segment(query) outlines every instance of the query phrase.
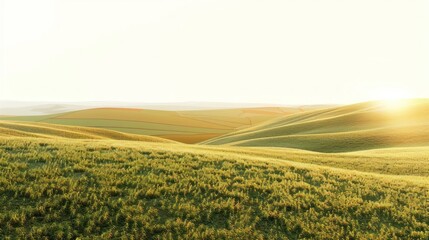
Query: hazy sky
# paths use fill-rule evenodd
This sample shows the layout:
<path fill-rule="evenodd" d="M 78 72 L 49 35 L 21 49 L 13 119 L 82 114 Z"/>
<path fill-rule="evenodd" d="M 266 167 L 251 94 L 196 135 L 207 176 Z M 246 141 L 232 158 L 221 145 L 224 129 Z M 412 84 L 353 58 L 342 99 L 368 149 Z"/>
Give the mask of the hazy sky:
<path fill-rule="evenodd" d="M 407 0 L 330 1 L 284 0 L 140 0 L 0 0 L 1 28 L 0 99 L 35 101 L 116 101 L 161 102 L 204 101 L 298 104 L 329 103 L 348 103 L 388 97 L 429 97 L 429 1 Z"/>

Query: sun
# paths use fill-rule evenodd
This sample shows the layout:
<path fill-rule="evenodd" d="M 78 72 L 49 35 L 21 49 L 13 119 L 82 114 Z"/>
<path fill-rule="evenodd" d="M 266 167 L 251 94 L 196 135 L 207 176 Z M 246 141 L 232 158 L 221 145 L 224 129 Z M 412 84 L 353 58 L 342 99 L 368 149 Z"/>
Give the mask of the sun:
<path fill-rule="evenodd" d="M 408 104 L 406 99 L 394 99 L 396 98 L 392 99 L 383 100 L 382 103 L 383 108 L 389 111 L 394 111 L 396 112 L 402 110 L 406 108 Z"/>
<path fill-rule="evenodd" d="M 393 89 L 391 88 L 386 88 L 378 91 L 374 94 L 374 99 L 376 99 L 380 102 L 382 107 L 388 111 L 398 111 L 404 109 L 408 105 L 406 100 L 411 98 L 411 95 L 406 90 L 398 88 Z"/>
<path fill-rule="evenodd" d="M 402 89 L 384 89 L 378 92 L 377 96 L 379 100 L 391 101 L 395 101 L 408 98 L 410 97 L 410 95 L 406 90 Z"/>

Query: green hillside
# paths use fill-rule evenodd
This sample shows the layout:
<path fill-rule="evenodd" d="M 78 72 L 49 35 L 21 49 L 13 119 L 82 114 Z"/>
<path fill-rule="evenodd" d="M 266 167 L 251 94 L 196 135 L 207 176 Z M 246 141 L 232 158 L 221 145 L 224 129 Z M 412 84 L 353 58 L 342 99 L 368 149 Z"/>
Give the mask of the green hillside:
<path fill-rule="evenodd" d="M 370 102 L 346 106 L 330 108 L 294 114 L 263 123 L 259 125 L 207 140 L 205 144 L 217 145 L 224 144 L 242 146 L 260 146 L 296 148 L 322 152 L 344 152 L 391 147 L 424 146 L 429 146 L 429 100 L 422 99 L 420 100 L 404 100 L 396 109 L 385 102 Z"/>
<path fill-rule="evenodd" d="M 62 138 L 48 139 L 0 137 L 0 239 L 244 239 L 429 239 L 429 185 L 427 157 L 427 148 L 409 148 L 410 157 L 422 154 L 422 158 L 402 159 L 403 164 L 396 164 L 396 151 L 362 152 L 362 158 L 357 154 L 325 154 L 298 150 L 207 146 L 161 143 L 147 143 L 132 141 L 68 139 Z M 421 171 L 415 171 L 416 163 L 420 164 Z M 352 170 L 354 166 L 362 166 L 358 171 Z"/>
<path fill-rule="evenodd" d="M 3 117 L 4 120 L 12 120 L 38 122 L 91 127 L 107 129 L 128 133 L 155 136 L 187 143 L 196 143 L 244 128 L 253 126 L 268 120 L 294 113 L 304 111 L 298 108 L 254 108 L 211 110 L 187 111 L 166 111 L 137 109 L 115 108 L 98 108 L 51 115 L 39 116 Z"/>

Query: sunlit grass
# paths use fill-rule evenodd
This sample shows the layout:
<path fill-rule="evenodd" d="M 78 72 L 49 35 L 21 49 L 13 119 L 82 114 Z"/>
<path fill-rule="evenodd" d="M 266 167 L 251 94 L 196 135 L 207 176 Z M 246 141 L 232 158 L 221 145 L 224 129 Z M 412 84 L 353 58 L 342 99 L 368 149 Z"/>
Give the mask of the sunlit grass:
<path fill-rule="evenodd" d="M 131 141 L 60 139 L 5 138 L 0 141 L 0 239 L 23 239 L 74 239 L 81 237 L 96 239 L 262 239 L 423 239 L 429 238 L 428 184 L 415 183 L 405 176 L 368 173 L 341 168 L 318 165 L 316 155 L 305 155 L 296 150 L 289 157 L 286 151 L 276 156 L 270 150 L 220 147 L 192 146 L 164 143 L 146 143 Z M 372 159 L 368 156 L 361 160 L 362 164 Z M 373 166 L 376 172 L 377 163 Z"/>
<path fill-rule="evenodd" d="M 43 123 L 0 121 L 0 239 L 75 239 L 85 237 L 89 239 L 313 239 L 429 239 L 429 133 L 427 101 L 412 101 L 410 105 L 399 107 L 398 103 L 390 110 L 379 102 L 374 102 L 314 111 L 276 120 L 214 140 L 233 145 L 266 146 L 262 147 L 214 146 L 181 144 L 155 137 L 127 134 L 101 129 L 55 125 Z"/>
<path fill-rule="evenodd" d="M 404 100 L 400 99 L 390 99 L 392 100 L 370 102 L 324 109 L 295 114 L 281 118 L 247 129 L 240 130 L 230 134 L 208 140 L 203 144 L 220 145 L 255 146 L 260 147 L 278 147 L 295 148 L 323 152 L 342 152 L 357 151 L 381 148 L 418 146 L 429 146 L 429 100 L 423 99 Z"/>

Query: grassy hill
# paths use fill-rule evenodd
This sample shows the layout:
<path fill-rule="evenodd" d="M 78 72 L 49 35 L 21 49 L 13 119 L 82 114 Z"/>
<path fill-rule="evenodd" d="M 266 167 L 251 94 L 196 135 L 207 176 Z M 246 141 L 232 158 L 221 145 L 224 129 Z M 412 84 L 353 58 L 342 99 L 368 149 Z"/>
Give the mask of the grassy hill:
<path fill-rule="evenodd" d="M 42 123 L 28 122 L 8 121 L 0 120 L 0 137 L 23 137 L 46 138 L 55 138 L 90 139 L 100 139 L 123 140 L 135 141 L 172 143 L 173 141 L 157 137 L 123 133 L 105 129 L 82 127 L 68 126 L 52 124 Z"/>
<path fill-rule="evenodd" d="M 0 121 L 0 239 L 263 239 L 429 239 L 429 161 L 428 126 L 429 106 L 427 100 L 412 100 L 396 110 L 379 101 L 291 114 L 282 109 L 244 109 L 172 112 L 129 109 L 96 109 L 46 116 L 20 117 Z M 132 132 L 133 124 L 149 127 L 137 132 L 163 136 L 175 136 L 183 141 L 199 134 L 226 134 L 198 145 L 182 144 L 162 138 L 108 130 L 125 128 Z M 70 126 L 80 124 L 100 127 Z M 161 134 L 155 126 L 166 131 Z"/>
<path fill-rule="evenodd" d="M 427 148 L 408 148 L 409 156 L 422 156 L 412 159 L 395 159 L 398 150 L 381 150 L 342 154 L 327 154 L 288 149 L 281 149 L 205 146 L 162 143 L 146 143 L 134 141 L 26 138 L 0 137 L 0 239 L 37 239 L 74 239 L 78 238 L 99 239 L 244 239 L 429 239 L 429 187 Z M 400 160 L 404 164 L 394 164 Z"/>
<path fill-rule="evenodd" d="M 298 108 L 253 108 L 214 110 L 182 111 L 167 111 L 136 109 L 114 108 L 98 108 L 51 115 L 39 116 L 9 117 L 2 117 L 6 120 L 11 120 L 40 122 L 69 125 L 93 127 L 113 130 L 128 133 L 156 136 L 181 142 L 190 143 L 196 143 L 234 131 L 244 128 L 253 126 L 268 120 L 293 113 L 304 111 Z"/>
<path fill-rule="evenodd" d="M 238 131 L 205 141 L 205 144 L 217 145 L 222 144 L 242 146 L 259 146 L 296 148 L 322 152 L 344 152 L 393 147 L 424 146 L 429 146 L 429 100 L 423 99 L 419 100 L 408 100 L 400 103 L 397 109 L 393 108 L 389 102 L 369 102 L 346 106 L 323 109 L 294 114 L 263 123 L 259 125 Z"/>

